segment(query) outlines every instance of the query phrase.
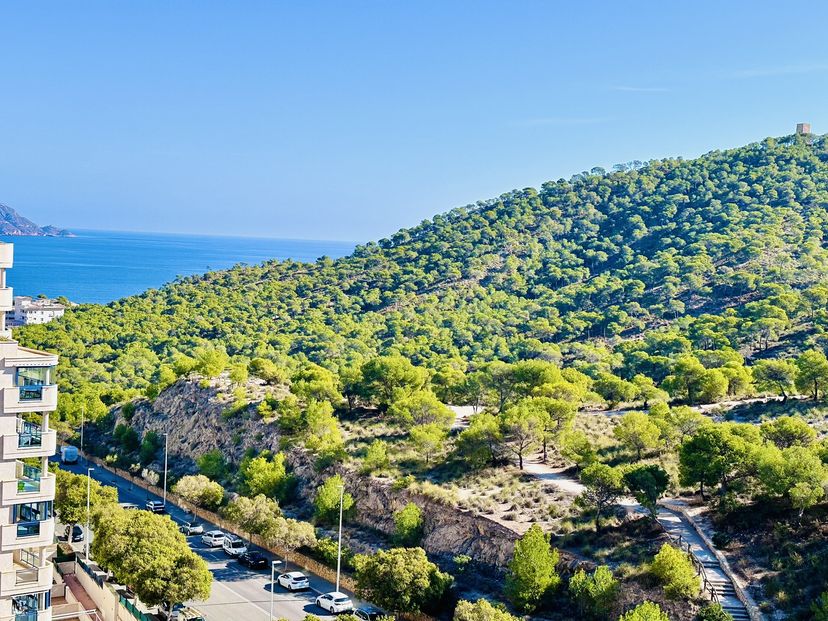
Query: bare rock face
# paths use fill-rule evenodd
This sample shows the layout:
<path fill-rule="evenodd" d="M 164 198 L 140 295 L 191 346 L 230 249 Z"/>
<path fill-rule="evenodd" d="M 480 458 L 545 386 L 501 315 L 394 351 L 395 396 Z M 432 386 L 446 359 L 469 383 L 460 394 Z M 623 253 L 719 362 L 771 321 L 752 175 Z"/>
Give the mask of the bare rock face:
<path fill-rule="evenodd" d="M 278 451 L 279 436 L 275 424 L 267 424 L 255 414 L 255 404 L 228 419 L 225 415 L 233 405 L 231 381 L 225 376 L 208 380 L 181 379 L 164 391 L 152 402 L 145 400 L 136 402 L 134 412 L 129 421 L 124 420 L 122 411 L 118 422 L 127 422 L 141 434 L 151 430 L 160 434 L 168 432 L 170 467 L 179 474 L 193 473 L 196 469 L 195 460 L 205 453 L 215 449 L 221 450 L 230 464 L 238 464 L 247 448 Z M 253 380 L 250 387 L 254 391 L 261 385 Z"/>
<path fill-rule="evenodd" d="M 393 513 L 401 509 L 410 502 L 414 502 L 422 512 L 424 526 L 422 547 L 431 553 L 452 556 L 467 555 L 479 563 L 495 567 L 504 567 L 511 559 L 518 534 L 498 523 L 452 506 L 448 506 L 428 497 L 405 490 L 395 491 L 390 483 L 374 479 L 358 480 L 357 491 L 361 502 L 357 503 L 357 517 L 359 522 L 391 535 L 394 531 Z"/>
<path fill-rule="evenodd" d="M 348 483 L 348 491 L 355 497 L 356 521 L 360 524 L 389 535 L 393 534 L 395 529 L 393 514 L 412 502 L 421 509 L 424 525 L 422 546 L 428 553 L 450 557 L 463 554 L 467 555 L 479 563 L 495 568 L 504 567 L 512 557 L 515 542 L 519 537 L 518 533 L 492 520 L 441 502 L 423 494 L 406 489 L 396 490 L 390 480 L 363 476 L 341 468 L 339 472 Z M 309 501 L 325 477 L 315 472 L 312 461 L 306 453 L 298 448 L 288 452 L 288 459 L 297 475 L 305 484 L 301 486 L 300 493 Z"/>
<path fill-rule="evenodd" d="M 195 461 L 201 454 L 216 449 L 221 450 L 230 464 L 238 464 L 247 449 L 279 451 L 278 426 L 262 420 L 255 412 L 256 403 L 231 417 L 224 415 L 233 404 L 229 379 L 225 376 L 209 380 L 181 380 L 161 393 L 154 402 L 144 400 L 136 403 L 129 423 L 141 434 L 149 430 L 169 434 L 170 467 L 180 475 L 196 471 Z M 478 563 L 494 568 L 504 567 L 511 557 L 518 533 L 485 517 L 447 505 L 427 496 L 407 489 L 395 490 L 390 480 L 364 476 L 342 468 L 338 471 L 348 481 L 348 489 L 356 501 L 356 522 L 363 526 L 388 534 L 394 533 L 393 513 L 413 501 L 422 511 L 424 522 L 424 535 L 421 546 L 429 553 L 449 557 L 462 554 L 468 555 Z M 311 502 L 317 488 L 331 472 L 321 473 L 315 469 L 313 458 L 300 447 L 287 447 L 287 460 L 299 482 L 298 493 L 307 504 Z M 262 388 L 254 380 L 248 388 L 254 393 Z"/>

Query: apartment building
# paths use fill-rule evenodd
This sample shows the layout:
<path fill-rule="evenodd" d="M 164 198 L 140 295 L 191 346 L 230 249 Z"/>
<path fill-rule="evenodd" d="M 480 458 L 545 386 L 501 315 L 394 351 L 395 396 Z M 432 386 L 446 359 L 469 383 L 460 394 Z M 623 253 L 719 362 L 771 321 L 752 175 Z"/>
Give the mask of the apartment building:
<path fill-rule="evenodd" d="M 29 296 L 15 296 L 13 299 L 13 309 L 6 311 L 6 324 L 10 327 L 26 325 L 47 323 L 62 316 L 65 312 L 66 306 L 54 300 L 46 298 L 40 299 L 36 299 Z"/>
<path fill-rule="evenodd" d="M 50 592 L 53 579 L 51 557 L 54 551 L 55 524 L 53 508 L 56 478 L 48 472 L 48 458 L 56 452 L 56 432 L 49 427 L 49 415 L 57 406 L 57 389 L 53 378 L 58 356 L 22 347 L 13 339 L 5 320 L 7 311 L 13 309 L 13 292 L 6 282 L 6 272 L 13 264 L 14 244 L 0 243 L 0 621 L 52 621 Z"/>

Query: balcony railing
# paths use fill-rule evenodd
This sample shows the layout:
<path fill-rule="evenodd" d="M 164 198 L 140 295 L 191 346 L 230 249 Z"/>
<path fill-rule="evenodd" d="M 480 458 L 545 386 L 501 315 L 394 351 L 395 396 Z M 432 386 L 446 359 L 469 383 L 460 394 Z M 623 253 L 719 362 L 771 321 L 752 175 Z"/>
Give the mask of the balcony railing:
<path fill-rule="evenodd" d="M 36 583 L 39 581 L 39 569 L 36 567 L 30 569 L 18 570 L 15 574 L 16 580 L 15 582 L 17 586 L 21 586 Z"/>
<path fill-rule="evenodd" d="M 17 462 L 17 489 L 18 493 L 35 493 L 40 491 L 41 485 L 42 469 L 25 464 L 21 462 Z"/>
<path fill-rule="evenodd" d="M 0 552 L 7 552 L 35 547 L 49 546 L 54 543 L 55 529 L 55 521 L 51 519 L 45 519 L 39 522 L 34 519 L 27 519 L 16 523 L 0 526 Z"/>
<path fill-rule="evenodd" d="M 19 387 L 19 401 L 34 401 L 43 399 L 43 392 L 45 385 L 28 385 Z"/>
<path fill-rule="evenodd" d="M 17 530 L 17 537 L 29 537 L 36 536 L 40 535 L 41 529 L 41 522 L 21 522 L 16 524 Z"/>
<path fill-rule="evenodd" d="M 21 420 L 18 420 L 17 428 L 18 438 L 18 448 L 36 448 L 42 446 L 43 436 L 43 432 L 42 427 L 36 424 Z"/>
<path fill-rule="evenodd" d="M 50 411 L 55 410 L 57 403 L 57 386 L 53 384 L 29 384 L 21 386 L 6 387 L 2 389 L 3 399 L 2 410 L 4 414 Z"/>

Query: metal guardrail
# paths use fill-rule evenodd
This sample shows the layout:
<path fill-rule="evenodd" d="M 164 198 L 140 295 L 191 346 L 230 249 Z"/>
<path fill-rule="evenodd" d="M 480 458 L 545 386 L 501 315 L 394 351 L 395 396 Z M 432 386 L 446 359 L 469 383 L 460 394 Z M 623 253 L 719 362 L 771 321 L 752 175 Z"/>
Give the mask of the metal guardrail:
<path fill-rule="evenodd" d="M 739 584 L 734 575 L 727 560 L 721 552 L 717 550 L 712 541 L 704 531 L 688 513 L 685 508 L 679 505 L 667 502 L 659 503 L 669 510 L 679 514 L 686 520 L 708 548 L 717 560 L 722 570 L 730 582 L 736 594 L 737 599 L 741 602 L 752 621 L 763 621 L 765 617 L 761 612 L 758 607 Z"/>
<path fill-rule="evenodd" d="M 91 610 L 76 611 L 52 616 L 52 621 L 60 621 L 64 620 L 77 619 L 81 617 L 81 615 L 85 615 L 93 621 L 102 621 L 96 609 L 89 609 Z"/>
<path fill-rule="evenodd" d="M 696 556 L 689 543 L 684 541 L 682 534 L 679 534 L 677 542 L 680 549 L 686 552 L 690 558 L 698 576 L 702 579 L 703 589 L 703 593 L 709 593 L 710 598 L 714 603 L 721 604 L 719 595 L 708 578 L 706 569 L 700 560 Z"/>

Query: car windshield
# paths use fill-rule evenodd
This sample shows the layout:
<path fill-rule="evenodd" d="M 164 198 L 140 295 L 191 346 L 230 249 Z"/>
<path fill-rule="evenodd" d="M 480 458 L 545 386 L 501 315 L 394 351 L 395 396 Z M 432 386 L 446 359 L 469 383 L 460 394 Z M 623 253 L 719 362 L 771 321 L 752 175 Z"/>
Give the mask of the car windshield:
<path fill-rule="evenodd" d="M 230 541 L 229 544 L 232 547 L 244 547 L 244 543 L 241 541 L 237 540 L 235 541 Z"/>
<path fill-rule="evenodd" d="M 334 599 L 334 603 L 340 604 L 345 603 L 349 601 L 349 598 L 347 597 L 339 597 Z"/>

